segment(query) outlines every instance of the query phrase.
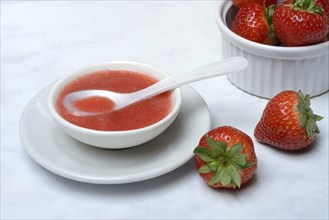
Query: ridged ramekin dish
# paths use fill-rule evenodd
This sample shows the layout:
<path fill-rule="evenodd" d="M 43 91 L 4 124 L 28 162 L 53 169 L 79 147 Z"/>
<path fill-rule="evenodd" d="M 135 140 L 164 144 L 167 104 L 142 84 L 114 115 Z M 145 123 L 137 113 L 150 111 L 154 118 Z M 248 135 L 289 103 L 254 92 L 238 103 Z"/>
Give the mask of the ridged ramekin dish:
<path fill-rule="evenodd" d="M 222 44 L 223 54 L 223 58 L 234 56 L 241 56 L 246 58 L 249 62 L 248 68 L 243 72 L 228 75 L 229 80 L 237 87 L 249 93 L 262 97 L 271 98 L 278 93 L 284 90 L 301 90 L 305 93 L 314 96 L 324 93 L 329 90 L 329 60 L 328 56 L 329 50 L 329 41 L 315 45 L 296 47 L 270 46 L 250 41 L 239 36 L 230 30 L 232 22 L 238 10 L 232 5 L 231 1 L 221 1 L 216 12 L 216 19 L 218 27 L 222 34 L 223 39 Z"/>

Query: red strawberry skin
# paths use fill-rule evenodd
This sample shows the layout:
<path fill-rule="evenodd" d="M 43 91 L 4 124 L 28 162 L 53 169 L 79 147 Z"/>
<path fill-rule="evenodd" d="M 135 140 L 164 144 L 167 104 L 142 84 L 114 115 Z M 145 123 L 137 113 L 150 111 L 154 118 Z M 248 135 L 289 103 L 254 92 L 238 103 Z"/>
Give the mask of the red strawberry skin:
<path fill-rule="evenodd" d="M 206 140 L 206 135 L 212 138 L 218 142 L 227 142 L 227 149 L 229 149 L 236 144 L 241 143 L 243 146 L 242 154 L 246 154 L 246 160 L 253 165 L 241 170 L 240 171 L 241 181 L 241 185 L 251 179 L 255 173 L 257 168 L 257 158 L 255 153 L 254 146 L 252 140 L 248 135 L 241 131 L 235 128 L 228 126 L 224 126 L 213 129 L 206 134 L 202 136 L 199 143 L 199 147 L 203 147 L 209 149 L 211 149 Z M 199 173 L 200 175 L 207 184 L 214 188 L 235 188 L 230 182 L 228 185 L 223 185 L 220 181 L 212 185 L 211 180 L 213 177 L 215 172 L 210 172 L 208 173 Z M 207 163 L 201 159 L 196 153 L 194 157 L 196 168 L 199 169 Z"/>
<path fill-rule="evenodd" d="M 306 128 L 306 127 L 301 125 L 301 114 L 298 109 L 299 99 L 297 91 L 291 91 L 287 90 L 280 93 L 270 100 L 266 106 L 261 118 L 254 131 L 254 135 L 257 141 L 277 147 L 286 150 L 298 150 L 306 147 L 313 142 L 315 133 L 319 133 L 316 123 L 312 120 L 321 120 L 321 116 L 313 115 L 313 111 L 307 106 L 302 112 L 307 112 L 312 115 L 306 118 L 312 123 L 309 135 Z"/>
<path fill-rule="evenodd" d="M 275 10 L 272 18 L 274 30 L 276 35 L 280 41 L 284 46 L 303 46 L 315 44 L 323 42 L 327 40 L 327 36 L 329 31 L 329 22 L 328 18 L 325 13 L 320 14 L 318 13 L 310 13 L 305 10 L 293 10 L 293 5 L 292 7 L 291 0 L 283 3 Z"/>
<path fill-rule="evenodd" d="M 240 8 L 235 17 L 232 24 L 231 30 L 238 35 L 246 39 L 256 42 L 264 44 L 275 45 L 276 43 L 276 38 L 273 30 L 272 32 L 271 27 L 266 18 L 264 5 L 255 2 L 248 3 Z"/>
<path fill-rule="evenodd" d="M 267 7 L 271 5 L 276 5 L 278 0 L 232 0 L 233 5 L 239 8 L 240 8 L 246 4 L 252 2 L 256 2 L 262 4 L 266 3 L 265 4 L 266 8 Z"/>

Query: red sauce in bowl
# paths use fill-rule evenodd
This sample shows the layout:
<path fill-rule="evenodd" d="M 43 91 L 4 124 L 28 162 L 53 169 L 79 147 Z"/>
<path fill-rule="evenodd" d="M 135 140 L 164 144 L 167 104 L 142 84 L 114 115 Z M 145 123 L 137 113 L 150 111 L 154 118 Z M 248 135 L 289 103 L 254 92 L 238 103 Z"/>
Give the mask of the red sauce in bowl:
<path fill-rule="evenodd" d="M 116 131 L 131 130 L 145 127 L 155 123 L 167 116 L 171 109 L 172 105 L 172 99 L 171 92 L 166 92 L 148 99 L 142 100 L 117 111 L 97 115 L 85 116 L 76 116 L 68 112 L 66 108 L 63 105 L 63 98 L 68 94 L 75 91 L 90 89 L 99 89 L 108 90 L 121 93 L 129 93 L 137 91 L 147 87 L 157 82 L 158 80 L 145 74 L 132 71 L 122 70 L 105 70 L 88 74 L 77 78 L 64 87 L 60 93 L 56 103 L 57 110 L 62 117 L 68 121 L 78 126 L 96 130 L 109 131 Z M 96 112 L 102 112 L 113 107 L 113 103 L 105 98 L 93 97 L 76 102 L 74 105 L 82 110 Z"/>

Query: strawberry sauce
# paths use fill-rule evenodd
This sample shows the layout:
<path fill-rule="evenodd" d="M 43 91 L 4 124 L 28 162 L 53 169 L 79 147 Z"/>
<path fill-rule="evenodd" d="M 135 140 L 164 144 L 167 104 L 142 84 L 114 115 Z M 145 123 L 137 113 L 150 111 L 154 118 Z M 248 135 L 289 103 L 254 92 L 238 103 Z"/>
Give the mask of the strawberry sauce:
<path fill-rule="evenodd" d="M 115 111 L 98 115 L 84 116 L 76 116 L 69 113 L 63 105 L 63 98 L 69 93 L 76 91 L 88 89 L 97 89 L 108 90 L 120 93 L 129 93 L 137 91 L 147 87 L 157 82 L 158 80 L 145 74 L 131 71 L 121 70 L 105 70 L 101 71 L 95 72 L 82 76 L 69 83 L 60 93 L 56 104 L 59 114 L 68 121 L 78 126 L 96 130 L 111 131 L 116 131 L 129 130 L 141 128 L 151 125 L 159 121 L 169 114 L 172 104 L 172 99 L 171 92 L 166 92 L 148 99 L 142 100 L 117 111 Z M 113 107 L 113 103 L 109 100 L 99 97 L 92 97 L 76 102 L 75 106 L 81 110 L 96 112 L 103 112 Z"/>

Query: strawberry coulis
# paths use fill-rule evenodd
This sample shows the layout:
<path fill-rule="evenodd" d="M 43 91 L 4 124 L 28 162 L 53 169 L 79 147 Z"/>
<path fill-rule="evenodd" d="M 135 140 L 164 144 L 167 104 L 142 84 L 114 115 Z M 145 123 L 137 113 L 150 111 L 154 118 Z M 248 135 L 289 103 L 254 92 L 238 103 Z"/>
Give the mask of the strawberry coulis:
<path fill-rule="evenodd" d="M 59 95 L 56 105 L 60 115 L 68 121 L 78 126 L 95 130 L 110 131 L 114 131 L 131 130 L 145 127 L 153 124 L 159 121 L 169 114 L 172 104 L 172 99 L 171 92 L 166 92 L 153 97 L 135 103 L 119 110 L 96 115 L 82 116 L 77 116 L 70 113 L 63 105 L 63 98 L 68 94 L 75 91 L 90 89 L 97 89 L 108 90 L 120 93 L 129 93 L 137 91 L 147 87 L 157 82 L 158 80 L 145 74 L 132 71 L 122 70 L 104 70 L 87 74 L 76 79 L 63 88 Z M 113 108 L 113 102 L 107 99 L 99 97 L 91 97 L 74 103 L 76 107 L 83 111 L 104 112 L 109 109 Z"/>

